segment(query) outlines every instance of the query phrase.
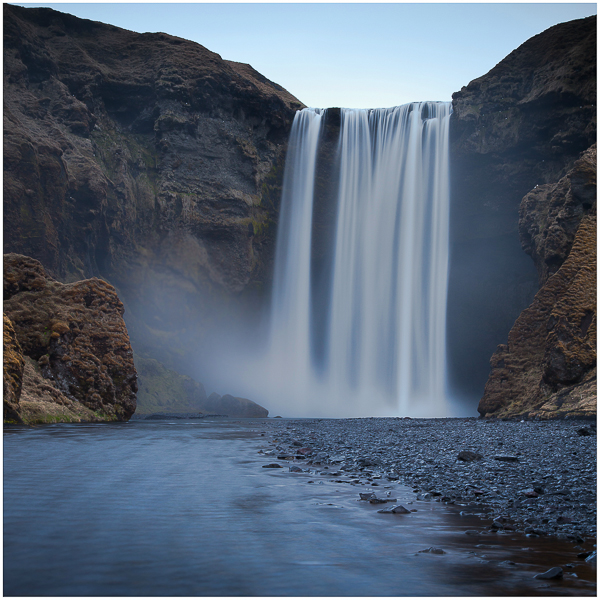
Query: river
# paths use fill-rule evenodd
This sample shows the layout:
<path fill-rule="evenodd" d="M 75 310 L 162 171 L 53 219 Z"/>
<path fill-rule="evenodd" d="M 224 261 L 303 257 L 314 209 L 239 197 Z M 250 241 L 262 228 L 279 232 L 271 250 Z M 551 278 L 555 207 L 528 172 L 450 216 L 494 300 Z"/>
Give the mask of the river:
<path fill-rule="evenodd" d="M 163 421 L 104 424 L 62 424 L 33 427 L 4 427 L 4 596 L 422 596 L 595 594 L 595 567 L 580 567 L 577 577 L 567 574 L 562 580 L 540 581 L 532 577 L 565 558 L 573 546 L 556 540 L 464 535 L 474 523 L 460 516 L 457 509 L 440 503 L 415 502 L 410 489 L 394 482 L 388 490 L 402 503 L 417 510 L 409 516 L 378 514 L 379 506 L 357 500 L 362 487 L 307 473 L 290 473 L 288 469 L 265 469 L 268 460 L 258 451 L 269 447 L 269 420 L 206 419 L 172 423 Z M 445 554 L 421 553 L 429 547 L 444 548 Z"/>

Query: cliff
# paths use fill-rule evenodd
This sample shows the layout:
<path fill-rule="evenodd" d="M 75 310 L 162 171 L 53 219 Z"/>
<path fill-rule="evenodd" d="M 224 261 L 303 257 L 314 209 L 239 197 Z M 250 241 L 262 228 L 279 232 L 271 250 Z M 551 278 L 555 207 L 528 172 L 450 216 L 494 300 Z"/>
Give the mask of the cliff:
<path fill-rule="evenodd" d="M 162 33 L 140 34 L 46 9 L 29 9 L 4 4 L 4 250 L 28 255 L 40 261 L 52 276 L 64 283 L 96 276 L 114 283 L 127 309 L 127 322 L 136 351 L 192 373 L 195 363 L 188 359 L 209 331 L 217 331 L 227 317 L 228 306 L 237 311 L 268 290 L 278 205 L 278 194 L 288 132 L 299 100 L 246 65 L 224 60 L 198 44 Z"/>
<path fill-rule="evenodd" d="M 453 95 L 453 114 L 451 120 L 451 138 L 452 184 L 450 274 L 448 297 L 448 347 L 450 383 L 456 395 L 479 399 L 489 373 L 488 360 L 498 344 L 506 339 L 520 312 L 533 302 L 540 280 L 533 262 L 522 250 L 519 232 L 519 209 L 522 198 L 537 186 L 554 184 L 566 175 L 579 156 L 596 141 L 596 17 L 591 17 L 557 25 L 528 40 L 487 73 Z M 570 223 L 568 237 L 573 238 L 579 221 Z M 548 270 L 555 273 L 560 263 L 555 262 Z"/>
<path fill-rule="evenodd" d="M 596 145 L 582 155 L 568 174 L 557 183 L 538 186 L 522 199 L 520 214 L 520 231 L 524 250 L 534 258 L 541 287 L 532 304 L 520 314 L 508 336 L 508 343 L 499 345 L 491 360 L 491 373 L 478 409 L 482 416 L 559 418 L 566 417 L 596 417 L 596 365 L 597 322 L 596 311 Z"/>
<path fill-rule="evenodd" d="M 50 277 L 38 261 L 22 255 L 6 254 L 4 259 L 4 418 L 6 422 L 40 423 L 66 421 L 123 421 L 129 419 L 136 407 L 137 377 L 126 327 L 123 318 L 123 306 L 111 285 L 95 278 L 64 285 Z"/>

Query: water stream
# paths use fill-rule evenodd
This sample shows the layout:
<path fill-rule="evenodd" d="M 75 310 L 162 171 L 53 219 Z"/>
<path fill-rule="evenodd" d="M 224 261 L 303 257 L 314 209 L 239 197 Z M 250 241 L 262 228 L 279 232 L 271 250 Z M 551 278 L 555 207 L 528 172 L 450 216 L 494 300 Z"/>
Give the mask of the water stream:
<path fill-rule="evenodd" d="M 533 575 L 574 557 L 573 545 L 555 540 L 531 539 L 516 535 L 464 535 L 464 530 L 483 527 L 476 517 L 460 517 L 457 508 L 433 502 L 413 502 L 414 496 L 407 487 L 389 481 L 389 491 L 417 512 L 406 515 L 377 514 L 378 506 L 357 500 L 364 487 L 313 473 L 293 473 L 286 469 L 264 469 L 270 460 L 258 451 L 271 448 L 268 420 L 201 420 L 186 422 L 139 422 L 108 424 L 63 424 L 35 427 L 6 427 L 4 435 L 4 596 L 420 596 L 530 594 L 595 594 L 595 568 L 578 565 L 578 576 L 547 582 L 533 579 Z M 419 552 L 432 546 L 444 548 L 443 556 Z"/>

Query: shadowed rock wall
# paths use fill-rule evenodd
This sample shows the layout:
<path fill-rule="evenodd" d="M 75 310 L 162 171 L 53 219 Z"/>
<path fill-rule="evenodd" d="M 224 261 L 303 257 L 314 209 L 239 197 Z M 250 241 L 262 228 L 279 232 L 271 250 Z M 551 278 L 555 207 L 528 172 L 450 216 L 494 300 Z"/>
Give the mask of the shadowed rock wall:
<path fill-rule="evenodd" d="M 520 312 L 530 304 L 538 288 L 538 278 L 534 264 L 522 250 L 519 235 L 519 206 L 524 195 L 537 186 L 556 182 L 567 173 L 581 153 L 592 145 L 596 138 L 596 17 L 591 17 L 557 25 L 525 42 L 489 72 L 453 95 L 453 114 L 451 120 L 452 197 L 451 208 L 451 248 L 448 302 L 448 352 L 450 385 L 456 394 L 469 399 L 469 406 L 475 407 L 482 394 L 489 371 L 488 360 L 498 344 L 504 341 Z"/>
<path fill-rule="evenodd" d="M 568 417 L 596 417 L 596 354 L 597 332 L 596 299 L 596 148 L 595 144 L 575 164 L 573 169 L 557 183 L 539 186 L 522 199 L 520 229 L 524 249 L 533 256 L 538 270 L 541 287 L 531 305 L 522 312 L 508 335 L 508 343 L 499 345 L 491 360 L 492 370 L 478 409 L 482 416 L 506 417 L 523 416 L 549 418 Z"/>

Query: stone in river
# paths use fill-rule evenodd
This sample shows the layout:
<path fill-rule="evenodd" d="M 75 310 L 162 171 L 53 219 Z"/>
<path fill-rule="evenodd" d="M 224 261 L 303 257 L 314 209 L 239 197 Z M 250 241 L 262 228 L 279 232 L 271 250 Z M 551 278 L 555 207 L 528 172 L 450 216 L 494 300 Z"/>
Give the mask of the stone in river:
<path fill-rule="evenodd" d="M 445 551 L 439 548 L 431 547 L 427 548 L 427 549 L 419 551 L 419 553 L 424 553 L 437 554 L 441 555 L 446 553 Z"/>
<path fill-rule="evenodd" d="M 562 568 L 558 567 L 554 567 L 543 573 L 535 575 L 534 578 L 539 579 L 547 580 L 552 579 L 557 579 L 562 578 L 563 572 Z"/>
<path fill-rule="evenodd" d="M 282 466 L 276 463 L 269 463 L 271 464 L 263 465 L 262 468 L 282 468 Z"/>
<path fill-rule="evenodd" d="M 300 467 L 293 465 L 289 467 L 289 472 L 303 472 L 303 471 Z"/>
<path fill-rule="evenodd" d="M 376 498 L 376 496 L 374 492 L 368 492 L 366 493 L 359 493 L 360 499 L 363 500 L 369 500 L 373 498 Z"/>
<path fill-rule="evenodd" d="M 407 509 L 403 506 L 402 505 L 398 505 L 391 508 L 391 512 L 395 514 L 409 514 L 411 511 Z"/>
<path fill-rule="evenodd" d="M 465 450 L 458 453 L 457 460 L 466 462 L 470 462 L 482 459 L 484 457 L 480 454 L 472 451 Z"/>
<path fill-rule="evenodd" d="M 495 460 L 507 462 L 518 462 L 519 460 L 517 456 L 507 455 L 497 455 L 493 457 Z"/>

